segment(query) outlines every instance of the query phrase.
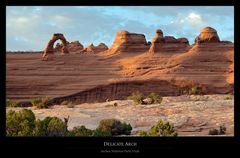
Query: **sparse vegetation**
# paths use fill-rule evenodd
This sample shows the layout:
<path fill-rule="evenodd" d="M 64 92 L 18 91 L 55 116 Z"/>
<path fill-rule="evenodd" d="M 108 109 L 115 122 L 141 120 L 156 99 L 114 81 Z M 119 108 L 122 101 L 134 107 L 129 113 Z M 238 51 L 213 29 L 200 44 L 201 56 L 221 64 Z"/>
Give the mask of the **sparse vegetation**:
<path fill-rule="evenodd" d="M 133 94 L 126 99 L 133 100 L 135 104 L 156 104 L 156 103 L 160 104 L 162 102 L 162 98 L 161 96 L 157 94 L 152 92 L 153 93 L 151 93 L 147 96 L 145 97 L 142 93 L 138 92 L 134 92 L 136 93 L 131 93 Z"/>
<path fill-rule="evenodd" d="M 61 105 L 64 105 L 69 108 L 74 108 L 75 106 L 73 103 L 73 102 L 65 100 L 65 101 L 62 102 Z"/>
<path fill-rule="evenodd" d="M 31 100 L 31 102 L 32 106 L 38 108 L 38 109 L 49 108 L 49 107 L 46 103 L 51 99 L 48 97 L 37 97 L 39 98 L 35 98 Z"/>
<path fill-rule="evenodd" d="M 197 85 L 193 85 L 192 87 L 186 87 L 179 89 L 179 94 L 184 95 L 200 95 L 205 93 L 205 89 L 201 86 Z"/>
<path fill-rule="evenodd" d="M 218 128 L 220 129 L 210 129 L 209 131 L 209 135 L 225 135 L 226 133 L 226 127 L 223 125 L 222 125 Z"/>
<path fill-rule="evenodd" d="M 32 136 L 32 131 L 34 130 L 35 126 L 35 117 L 34 113 L 31 110 L 25 109 L 22 110 L 18 112 L 16 112 L 11 110 L 7 113 L 6 118 L 6 135 L 9 136 Z"/>
<path fill-rule="evenodd" d="M 162 97 L 157 94 L 152 92 L 153 93 L 151 93 L 146 97 L 149 98 L 152 100 L 151 104 L 156 104 L 156 103 L 160 104 L 162 101 Z"/>
<path fill-rule="evenodd" d="M 195 95 L 202 94 L 202 88 L 198 86 L 194 86 L 190 88 L 188 92 L 190 96 L 191 95 Z"/>
<path fill-rule="evenodd" d="M 163 122 L 165 121 L 160 120 L 157 124 L 151 127 L 150 132 L 140 131 L 139 135 L 142 136 L 155 136 L 170 137 L 176 137 L 178 135 L 173 125 L 168 122 Z"/>
<path fill-rule="evenodd" d="M 26 109 L 24 109 L 17 112 L 11 110 L 7 113 L 6 120 L 6 135 L 9 136 L 65 136 L 67 131 L 67 127 L 65 123 L 60 119 L 56 117 L 48 117 L 41 121 L 42 120 L 36 120 L 34 113 L 30 110 Z"/>
<path fill-rule="evenodd" d="M 102 131 L 101 129 L 97 128 L 97 129 L 93 131 L 93 136 L 98 137 L 111 137 L 112 135 L 110 131 Z"/>
<path fill-rule="evenodd" d="M 86 128 L 85 126 L 81 126 L 79 127 L 75 127 L 70 131 L 69 132 L 69 136 L 93 136 L 93 132 L 95 132 L 91 130 Z"/>
<path fill-rule="evenodd" d="M 136 93 L 132 93 L 132 95 L 128 97 L 127 98 L 127 99 L 132 100 L 133 100 L 135 104 L 142 104 L 144 99 L 144 95 L 143 94 L 139 92 L 134 92 Z"/>
<path fill-rule="evenodd" d="M 99 127 L 94 130 L 88 129 L 84 126 L 76 127 L 69 131 L 67 128 L 67 122 L 62 121 L 60 118 L 56 117 L 46 117 L 45 119 L 41 120 L 36 120 L 34 113 L 30 110 L 26 109 L 24 109 L 17 112 L 12 110 L 8 111 L 6 118 L 6 135 L 9 136 L 49 136 L 53 137 L 60 136 L 89 136 L 104 137 L 120 135 L 130 135 L 132 128 L 130 124 L 123 123 L 118 120 L 114 119 L 107 119 L 100 121 Z"/>
<path fill-rule="evenodd" d="M 130 135 L 132 128 L 130 124 L 126 124 L 125 122 L 123 123 L 118 120 L 114 119 L 103 119 L 105 120 L 101 120 L 97 129 L 96 130 L 100 132 L 104 132 L 104 133 L 109 132 L 112 133 L 110 134 L 114 136 L 117 135 Z"/>
<path fill-rule="evenodd" d="M 22 104 L 18 102 L 14 101 L 8 99 L 6 102 L 6 106 L 9 107 L 22 107 Z"/>
<path fill-rule="evenodd" d="M 224 96 L 224 100 L 232 100 L 232 97 L 230 96 L 226 96 L 225 98 Z"/>
<path fill-rule="evenodd" d="M 119 106 L 117 105 L 119 104 L 115 102 L 113 105 L 115 107 Z"/>

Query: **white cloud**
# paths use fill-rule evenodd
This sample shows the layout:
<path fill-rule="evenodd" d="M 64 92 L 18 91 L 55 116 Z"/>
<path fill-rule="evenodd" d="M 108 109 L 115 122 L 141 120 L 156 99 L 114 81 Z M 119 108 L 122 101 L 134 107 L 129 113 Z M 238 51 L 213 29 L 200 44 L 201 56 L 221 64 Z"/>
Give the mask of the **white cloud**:
<path fill-rule="evenodd" d="M 193 12 L 191 13 L 185 18 L 189 23 L 194 25 L 197 24 L 202 24 L 203 23 L 201 15 Z"/>

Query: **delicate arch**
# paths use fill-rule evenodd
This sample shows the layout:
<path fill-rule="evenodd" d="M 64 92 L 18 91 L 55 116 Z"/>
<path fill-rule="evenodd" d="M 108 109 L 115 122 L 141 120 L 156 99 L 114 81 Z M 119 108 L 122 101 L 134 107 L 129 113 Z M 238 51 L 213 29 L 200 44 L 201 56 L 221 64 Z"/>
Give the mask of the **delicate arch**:
<path fill-rule="evenodd" d="M 67 46 L 67 41 L 64 36 L 63 34 L 59 33 L 55 33 L 49 41 L 45 49 L 43 54 L 43 58 L 47 56 L 49 54 L 53 54 L 54 52 L 54 44 L 57 40 L 61 40 L 63 46 L 62 49 L 62 54 L 66 54 L 70 52 L 68 51 Z"/>

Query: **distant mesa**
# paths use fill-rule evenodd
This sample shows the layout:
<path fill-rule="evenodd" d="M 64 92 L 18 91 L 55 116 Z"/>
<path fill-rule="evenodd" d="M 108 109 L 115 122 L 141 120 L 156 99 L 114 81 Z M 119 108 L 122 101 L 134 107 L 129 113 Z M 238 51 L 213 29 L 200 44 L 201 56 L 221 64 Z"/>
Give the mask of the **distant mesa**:
<path fill-rule="evenodd" d="M 59 33 L 54 33 L 52 37 L 47 44 L 46 48 L 45 49 L 42 57 L 44 58 L 50 54 L 53 54 L 54 52 L 54 47 L 53 49 L 54 44 L 57 40 L 61 40 L 63 47 L 62 45 L 61 52 L 62 54 L 66 54 L 70 52 L 68 50 L 67 47 L 67 41 L 64 36 L 63 34 Z"/>
<path fill-rule="evenodd" d="M 205 43 L 216 43 L 220 42 L 220 40 L 216 30 L 214 28 L 210 27 L 206 27 L 202 29 L 200 33 L 200 35 L 195 38 L 195 42 L 196 44 Z"/>
<path fill-rule="evenodd" d="M 127 31 L 121 31 L 116 33 L 116 36 L 112 46 L 109 50 L 109 51 L 113 53 L 118 52 L 132 52 L 130 53 L 139 52 L 144 52 L 148 50 L 149 48 L 149 44 L 147 42 L 144 34 L 132 33 L 131 33 Z"/>
<path fill-rule="evenodd" d="M 180 38 L 176 39 L 175 37 L 171 36 L 164 36 L 163 31 L 159 29 L 157 29 L 155 34 L 154 38 L 153 38 L 151 46 L 149 50 L 149 53 L 153 54 L 159 52 L 174 52 L 185 51 L 187 50 L 189 46 L 189 42 L 187 38 Z"/>

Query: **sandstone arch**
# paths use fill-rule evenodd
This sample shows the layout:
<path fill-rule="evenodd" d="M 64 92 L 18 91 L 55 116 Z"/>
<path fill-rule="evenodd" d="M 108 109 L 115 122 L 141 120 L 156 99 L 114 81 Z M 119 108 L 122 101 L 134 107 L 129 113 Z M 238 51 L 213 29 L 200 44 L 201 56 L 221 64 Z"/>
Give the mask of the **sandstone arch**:
<path fill-rule="evenodd" d="M 53 54 L 54 52 L 54 44 L 57 40 L 61 40 L 63 46 L 61 52 L 62 50 L 62 54 L 66 54 L 70 52 L 68 51 L 67 46 L 67 41 L 64 36 L 63 34 L 59 33 L 55 33 L 49 41 L 45 49 L 42 57 L 44 58 L 48 56 L 49 54 Z"/>

